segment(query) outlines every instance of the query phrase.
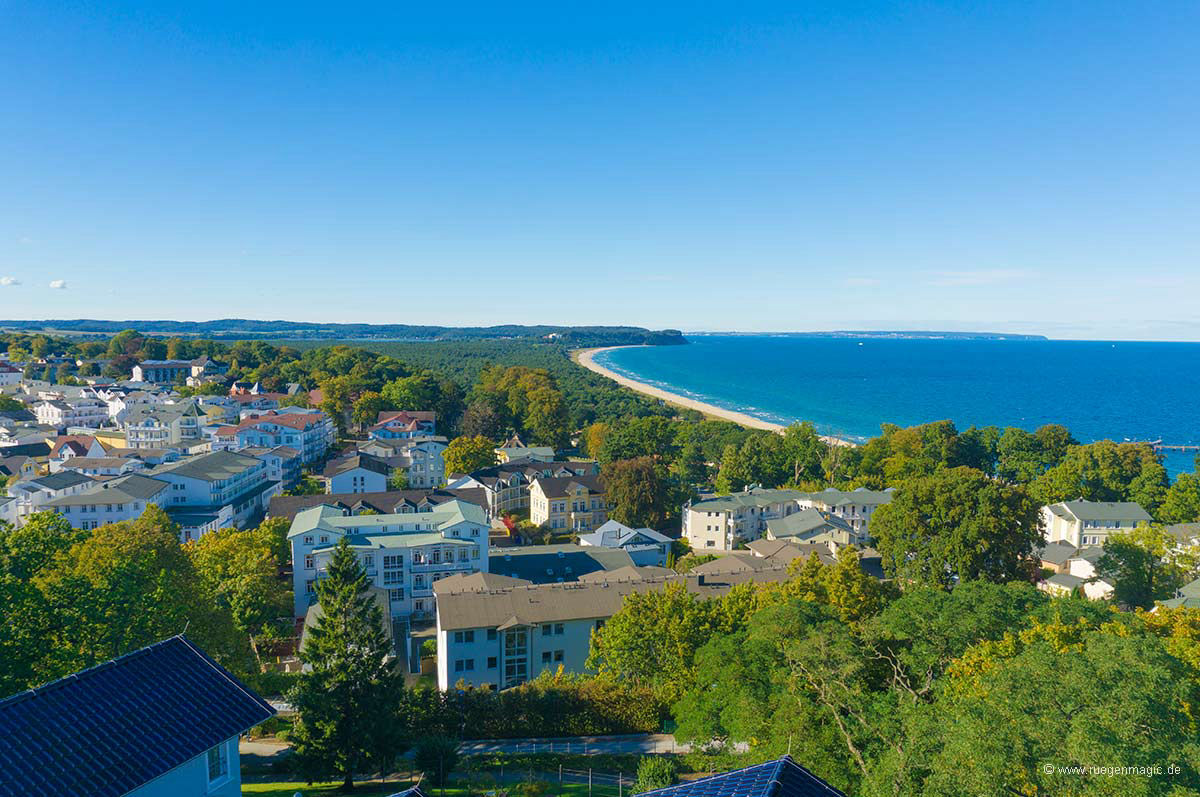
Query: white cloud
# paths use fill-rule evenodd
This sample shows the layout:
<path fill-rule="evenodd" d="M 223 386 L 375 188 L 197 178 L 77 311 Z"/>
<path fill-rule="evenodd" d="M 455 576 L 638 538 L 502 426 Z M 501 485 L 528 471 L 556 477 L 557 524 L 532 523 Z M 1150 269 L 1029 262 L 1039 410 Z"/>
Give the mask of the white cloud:
<path fill-rule="evenodd" d="M 9 276 L 0 277 L 0 286 L 15 286 L 21 284 L 20 280 L 14 277 Z"/>
<path fill-rule="evenodd" d="M 49 287 L 52 289 L 56 289 L 61 290 L 67 288 L 67 281 L 59 279 L 61 280 L 54 280 L 49 283 Z"/>
<path fill-rule="evenodd" d="M 1019 280 L 1028 277 L 1029 273 L 1023 270 L 1007 269 L 984 269 L 982 270 L 950 270 L 933 272 L 927 283 L 934 286 L 947 287 L 980 286 L 992 285 Z"/>

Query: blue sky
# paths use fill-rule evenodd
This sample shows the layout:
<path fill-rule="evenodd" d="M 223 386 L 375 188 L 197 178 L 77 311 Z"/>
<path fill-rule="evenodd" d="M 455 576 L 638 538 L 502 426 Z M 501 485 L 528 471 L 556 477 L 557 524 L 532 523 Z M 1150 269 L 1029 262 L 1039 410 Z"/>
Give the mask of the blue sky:
<path fill-rule="evenodd" d="M 1200 339 L 1200 6 L 1193 2 L 905 3 L 363 4 L 358 5 L 0 2 L 0 318 L 82 317 L 207 319 L 225 317 L 416 323 L 625 323 L 690 330 L 800 330 L 861 327 L 993 328 L 1072 337 Z"/>

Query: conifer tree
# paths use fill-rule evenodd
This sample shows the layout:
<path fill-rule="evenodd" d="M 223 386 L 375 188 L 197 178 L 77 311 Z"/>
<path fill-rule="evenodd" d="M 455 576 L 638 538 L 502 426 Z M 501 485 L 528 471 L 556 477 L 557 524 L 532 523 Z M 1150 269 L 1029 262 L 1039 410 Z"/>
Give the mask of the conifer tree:
<path fill-rule="evenodd" d="M 394 660 L 385 627 L 386 617 L 372 593 L 365 571 L 344 537 L 333 554 L 325 577 L 318 581 L 317 593 L 322 611 L 299 656 L 310 669 L 302 674 L 290 697 L 299 719 L 292 737 L 302 774 L 309 782 L 333 774 L 343 779 L 343 789 L 352 789 L 354 777 L 376 770 L 386 773 L 397 755 L 404 751 L 405 730 L 399 713 L 404 696 L 402 673 Z"/>

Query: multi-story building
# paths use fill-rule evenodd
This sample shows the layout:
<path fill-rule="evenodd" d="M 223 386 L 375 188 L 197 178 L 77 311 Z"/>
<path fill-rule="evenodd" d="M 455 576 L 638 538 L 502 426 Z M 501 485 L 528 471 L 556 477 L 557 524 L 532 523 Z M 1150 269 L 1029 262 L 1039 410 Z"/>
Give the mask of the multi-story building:
<path fill-rule="evenodd" d="M 360 444 L 358 448 L 359 453 L 375 457 L 387 463 L 393 471 L 402 471 L 406 476 L 409 488 L 439 488 L 445 481 L 443 454 L 447 444 L 446 438 L 439 435 L 407 438 L 373 439 Z"/>
<path fill-rule="evenodd" d="M 144 475 L 170 483 L 169 497 L 162 507 L 181 528 L 181 533 L 185 540 L 197 537 L 206 532 L 231 526 L 242 527 L 264 514 L 271 497 L 280 491 L 279 482 L 271 480 L 268 463 L 258 458 L 230 451 L 217 451 L 196 456 L 149 470 Z"/>
<path fill-rule="evenodd" d="M 105 524 L 137 519 L 151 503 L 165 509 L 169 502 L 171 483 L 140 474 L 133 474 L 98 483 L 78 494 L 57 498 L 47 503 L 45 509 L 56 511 L 67 519 L 73 527 L 86 530 L 93 529 Z M 185 540 L 181 531 L 181 542 Z"/>
<path fill-rule="evenodd" d="M 142 470 L 147 466 L 142 460 L 129 456 L 103 456 L 101 457 L 73 457 L 58 463 L 52 462 L 50 467 L 51 472 L 70 471 L 98 479 L 108 479 Z"/>
<path fill-rule="evenodd" d="M 287 538 L 291 543 L 296 617 L 303 617 L 315 598 L 317 581 L 323 577 L 334 549 L 343 537 L 354 548 L 373 585 L 387 590 L 392 616 L 419 620 L 432 616 L 435 602 L 433 583 L 441 578 L 460 573 L 486 572 L 488 568 L 488 525 L 486 516 L 478 505 L 452 499 L 425 512 L 379 515 L 353 515 L 331 505 L 321 505 L 297 512 Z"/>
<path fill-rule="evenodd" d="M 869 537 L 869 520 L 874 511 L 880 506 L 891 502 L 895 489 L 871 490 L 862 486 L 853 490 L 847 491 L 830 488 L 817 492 L 808 494 L 798 502 L 801 508 L 813 508 L 845 521 L 862 541 Z"/>
<path fill-rule="evenodd" d="M 82 395 L 77 397 L 39 401 L 33 406 L 38 422 L 61 430 L 71 426 L 78 427 L 97 428 L 105 424 L 109 419 L 107 403 L 93 395 Z"/>
<path fill-rule="evenodd" d="M 216 376 L 227 371 L 227 366 L 205 356 L 190 361 L 178 360 L 145 360 L 132 367 L 132 381 L 159 384 L 173 384 L 186 382 L 189 378 L 198 379 Z"/>
<path fill-rule="evenodd" d="M 1140 524 L 1152 522 L 1152 517 L 1136 502 L 1096 502 L 1079 499 L 1045 506 L 1039 510 L 1047 542 L 1064 541 L 1078 548 L 1089 546 L 1101 546 L 1110 534 L 1131 531 Z"/>
<path fill-rule="evenodd" d="M 481 469 L 468 474 L 451 476 L 447 487 L 451 489 L 478 488 L 485 492 L 490 513 L 496 517 L 508 512 L 516 512 L 530 507 L 530 486 L 536 478 L 548 478 L 578 477 L 599 474 L 599 465 L 592 461 L 546 462 L 525 459 Z"/>
<path fill-rule="evenodd" d="M 607 521 L 609 508 L 605 489 L 598 475 L 591 474 L 579 476 L 549 477 L 537 477 L 529 487 L 530 501 L 530 522 L 554 530 L 571 530 L 577 533 L 586 533 L 598 528 Z"/>
<path fill-rule="evenodd" d="M 330 461 L 326 466 L 323 475 L 327 482 L 330 493 L 371 493 L 386 492 L 392 468 L 385 460 L 363 453 Z"/>
<path fill-rule="evenodd" d="M 126 446 L 135 449 L 149 448 L 158 449 L 186 449 L 199 445 L 204 441 L 203 426 L 206 417 L 195 401 L 190 399 L 176 404 L 154 405 L 139 405 L 129 410 L 124 422 Z"/>
<path fill-rule="evenodd" d="M 436 414 L 431 411 L 385 411 L 379 413 L 376 423 L 367 430 L 368 438 L 375 440 L 402 439 L 432 436 L 436 434 Z"/>
<path fill-rule="evenodd" d="M 225 426 L 218 428 L 213 438 L 213 450 L 238 450 L 249 447 L 273 448 L 277 446 L 286 446 L 299 451 L 302 464 L 309 464 L 323 458 L 336 439 L 336 429 L 330 418 L 324 413 L 315 409 L 291 412 L 270 411 L 251 414 L 236 425 Z"/>
<path fill-rule="evenodd" d="M 878 506 L 892 501 L 893 490 L 872 491 L 865 488 L 843 491 L 831 488 L 813 493 L 787 489 L 765 489 L 753 487 L 738 493 L 689 502 L 683 508 L 683 534 L 693 549 L 715 551 L 732 551 L 740 544 L 763 538 L 771 521 L 788 518 L 795 513 L 810 509 L 817 510 L 832 534 L 834 527 L 848 526 L 855 543 L 860 545 L 867 542 L 869 518 Z M 795 537 L 804 533 L 805 522 L 816 523 L 817 516 L 809 513 L 806 521 L 798 520 L 776 525 L 777 535 Z"/>
<path fill-rule="evenodd" d="M 708 551 L 733 551 L 740 543 L 752 541 L 763 537 L 769 520 L 785 517 L 800 510 L 799 501 L 808 494 L 796 490 L 749 488 L 743 492 L 688 502 L 683 506 L 682 532 L 692 549 Z"/>
<path fill-rule="evenodd" d="M 278 446 L 268 449 L 257 447 L 242 449 L 240 453 L 260 459 L 268 464 L 268 479 L 279 482 L 281 489 L 288 490 L 300 481 L 302 474 L 302 468 L 300 454 L 296 449 L 286 446 Z"/>
<path fill-rule="evenodd" d="M 787 568 L 778 567 L 712 576 L 663 574 L 659 568 L 626 568 L 608 573 L 598 573 L 578 582 L 535 585 L 515 578 L 504 584 L 496 583 L 497 575 L 448 578 L 437 583 L 437 664 L 439 689 L 449 690 L 461 681 L 471 686 L 512 687 L 536 677 L 541 671 L 562 669 L 569 673 L 584 673 L 592 634 L 620 609 L 627 595 L 661 589 L 676 583 L 702 599 L 721 597 L 737 584 L 778 582 L 788 578 Z"/>
<path fill-rule="evenodd" d="M 49 504 L 56 499 L 76 495 L 83 492 L 96 483 L 94 479 L 71 471 L 61 472 L 19 481 L 8 488 L 8 493 L 15 501 L 15 505 L 12 509 L 18 525 L 22 525 L 29 515 L 46 510 Z"/>
<path fill-rule="evenodd" d="M 23 372 L 19 369 L 7 363 L 0 362 L 0 386 L 14 385 L 20 383 L 23 377 Z"/>
<path fill-rule="evenodd" d="M 300 511 L 322 505 L 329 505 L 350 515 L 365 514 L 407 514 L 433 511 L 435 507 L 453 500 L 460 500 L 477 505 L 487 516 L 486 503 L 481 491 L 474 489 L 451 490 L 445 489 L 430 490 L 408 490 L 367 493 L 342 493 L 292 496 L 278 495 L 271 499 L 268 511 L 270 517 L 282 517 L 290 523 Z"/>

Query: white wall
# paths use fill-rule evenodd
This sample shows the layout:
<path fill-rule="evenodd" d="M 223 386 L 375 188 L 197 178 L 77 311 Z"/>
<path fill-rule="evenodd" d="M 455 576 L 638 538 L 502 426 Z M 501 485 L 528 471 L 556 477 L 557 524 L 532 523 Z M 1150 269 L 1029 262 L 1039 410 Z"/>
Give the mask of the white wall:
<path fill-rule="evenodd" d="M 241 783 L 238 753 L 238 736 L 224 742 L 228 752 L 230 769 L 228 778 L 210 785 L 208 779 L 207 752 L 189 761 L 154 780 L 128 793 L 125 797 L 239 797 L 241 793 Z"/>

